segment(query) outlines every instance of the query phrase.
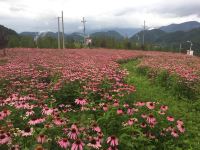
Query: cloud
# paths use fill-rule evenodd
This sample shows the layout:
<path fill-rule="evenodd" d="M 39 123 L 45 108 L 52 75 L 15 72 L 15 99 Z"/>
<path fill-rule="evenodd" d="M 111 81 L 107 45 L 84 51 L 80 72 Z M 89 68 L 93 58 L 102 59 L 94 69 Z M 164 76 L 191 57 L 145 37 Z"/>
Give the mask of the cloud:
<path fill-rule="evenodd" d="M 200 6 L 200 2 L 199 0 L 183 1 L 178 0 L 174 0 L 174 1 L 170 3 L 164 2 L 166 3 L 161 3 L 163 4 L 159 6 L 161 7 L 156 7 L 150 10 L 151 11 L 155 13 L 161 14 L 162 15 L 177 17 L 184 17 L 192 15 L 195 15 L 200 16 L 200 12 L 199 10 Z"/>
<path fill-rule="evenodd" d="M 191 20 L 195 20 L 200 21 L 200 0 L 194 0 L 150 0 L 149 1 L 143 0 L 100 0 L 55 0 L 16 0 L 0 0 L 0 7 L 1 5 L 0 14 L 0 24 L 7 26 L 14 29 L 18 32 L 27 31 L 35 31 L 46 30 L 57 31 L 57 22 L 56 18 L 61 15 L 61 10 L 65 11 L 64 12 L 65 30 L 67 32 L 80 31 L 82 17 L 86 17 L 87 22 L 86 27 L 91 30 L 95 29 L 117 27 L 121 28 L 132 27 L 141 27 L 143 23 L 143 19 L 147 21 L 148 26 L 152 27 L 170 24 L 171 23 L 177 23 Z"/>

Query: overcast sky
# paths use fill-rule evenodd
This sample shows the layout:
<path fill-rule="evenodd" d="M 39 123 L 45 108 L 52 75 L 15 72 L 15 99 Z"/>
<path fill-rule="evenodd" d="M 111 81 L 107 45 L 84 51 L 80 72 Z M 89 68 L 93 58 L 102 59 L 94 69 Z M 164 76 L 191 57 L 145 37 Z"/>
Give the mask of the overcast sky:
<path fill-rule="evenodd" d="M 64 10 L 64 14 L 65 32 L 78 32 L 82 29 L 81 21 L 82 17 L 85 17 L 87 21 L 87 28 L 94 29 L 109 28 L 113 28 L 117 27 L 122 28 L 138 28 L 143 24 L 143 20 L 146 20 L 147 26 L 152 28 L 173 23 L 178 23 L 195 20 L 196 21 L 200 21 L 200 0 L 133 0 L 0 0 L 0 24 L 13 29 L 18 32 L 29 31 L 57 31 L 57 22 L 56 17 L 61 15 L 61 10 Z"/>

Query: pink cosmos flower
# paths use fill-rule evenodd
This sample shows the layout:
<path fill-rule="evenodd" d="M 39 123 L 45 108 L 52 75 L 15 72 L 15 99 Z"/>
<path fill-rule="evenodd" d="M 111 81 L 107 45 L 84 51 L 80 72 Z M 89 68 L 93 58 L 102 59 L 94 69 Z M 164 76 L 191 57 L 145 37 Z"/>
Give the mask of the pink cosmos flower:
<path fill-rule="evenodd" d="M 118 148 L 117 147 L 113 147 L 111 146 L 107 149 L 110 150 L 118 150 Z"/>
<path fill-rule="evenodd" d="M 6 117 L 10 115 L 11 113 L 11 111 L 7 109 L 5 109 L 1 112 L 3 117 Z"/>
<path fill-rule="evenodd" d="M 133 115 L 134 111 L 133 108 L 128 108 L 127 111 L 128 116 L 129 115 Z"/>
<path fill-rule="evenodd" d="M 65 123 L 67 122 L 62 119 L 58 117 L 56 117 L 53 121 L 54 124 L 58 126 L 61 126 L 67 124 Z"/>
<path fill-rule="evenodd" d="M 141 117 L 145 119 L 146 117 L 147 119 L 147 115 L 145 114 L 141 114 Z"/>
<path fill-rule="evenodd" d="M 103 106 L 103 110 L 106 111 L 108 111 L 108 107 L 105 103 Z"/>
<path fill-rule="evenodd" d="M 101 129 L 95 122 L 92 126 L 92 130 L 97 132 L 101 132 Z"/>
<path fill-rule="evenodd" d="M 175 119 L 171 116 L 167 116 L 167 120 L 171 122 L 175 121 L 173 120 Z"/>
<path fill-rule="evenodd" d="M 145 102 L 138 102 L 133 105 L 141 107 L 145 105 Z"/>
<path fill-rule="evenodd" d="M 49 115 L 51 115 L 53 113 L 53 109 L 51 108 L 46 107 L 42 109 L 42 114 Z"/>
<path fill-rule="evenodd" d="M 114 147 L 118 145 L 118 140 L 115 136 L 111 136 L 107 138 L 107 143 L 111 145 L 110 146 Z"/>
<path fill-rule="evenodd" d="M 24 137 L 28 136 L 31 136 L 33 133 L 33 128 L 27 127 L 25 129 L 21 131 L 22 136 L 26 136 Z"/>
<path fill-rule="evenodd" d="M 177 131 L 176 130 L 172 130 L 171 135 L 176 138 L 179 136 Z"/>
<path fill-rule="evenodd" d="M 139 121 L 138 120 L 137 118 L 132 118 L 128 120 L 128 125 L 130 125 L 130 126 L 134 124 L 134 123 Z"/>
<path fill-rule="evenodd" d="M 146 104 L 147 108 L 152 109 L 156 108 L 155 107 L 155 103 L 153 102 L 146 102 Z"/>
<path fill-rule="evenodd" d="M 11 148 L 11 150 L 20 150 L 20 146 L 17 144 L 15 146 L 14 144 Z"/>
<path fill-rule="evenodd" d="M 123 114 L 123 110 L 119 108 L 118 110 L 117 108 L 117 114 L 119 115 Z"/>
<path fill-rule="evenodd" d="M 78 136 L 79 133 L 77 128 L 71 128 L 68 134 L 68 137 L 71 139 L 76 140 Z"/>
<path fill-rule="evenodd" d="M 123 107 L 128 108 L 129 106 L 129 104 L 125 103 L 123 106 Z"/>
<path fill-rule="evenodd" d="M 154 128 L 154 126 L 157 122 L 155 117 L 153 115 L 149 115 L 146 119 L 146 120 L 152 128 L 153 126 Z"/>
<path fill-rule="evenodd" d="M 30 109 L 26 112 L 26 116 L 30 116 L 34 115 L 35 112 L 31 109 Z"/>
<path fill-rule="evenodd" d="M 165 112 L 166 111 L 168 110 L 168 106 L 166 105 L 162 105 L 160 108 L 160 110 Z"/>
<path fill-rule="evenodd" d="M 142 128 L 146 128 L 147 124 L 146 126 L 146 122 L 145 124 L 144 122 L 140 124 L 141 129 Z"/>
<path fill-rule="evenodd" d="M 34 125 L 42 123 L 45 121 L 45 118 L 33 118 L 27 123 L 30 125 Z"/>
<path fill-rule="evenodd" d="M 59 140 L 58 139 L 58 143 L 60 147 L 65 149 L 70 146 L 70 143 L 67 138 L 63 138 Z"/>
<path fill-rule="evenodd" d="M 182 120 L 177 120 L 177 124 L 182 125 L 184 124 Z"/>
<path fill-rule="evenodd" d="M 116 99 L 113 104 L 114 107 L 118 107 L 119 105 L 119 103 Z"/>
<path fill-rule="evenodd" d="M 96 138 L 92 138 L 91 140 L 90 138 L 90 143 L 87 144 L 87 146 L 95 149 L 99 149 L 101 146 L 100 141 Z"/>
<path fill-rule="evenodd" d="M 87 104 L 87 100 L 86 99 L 78 98 L 80 99 L 75 99 L 75 103 L 78 105 L 82 105 L 82 106 Z"/>
<path fill-rule="evenodd" d="M 37 137 L 37 141 L 38 143 L 42 143 L 42 144 L 46 142 L 47 138 L 46 140 L 47 137 L 45 135 L 41 134 Z"/>
<path fill-rule="evenodd" d="M 11 141 L 10 135 L 6 133 L 1 133 L 0 136 L 0 145 L 8 143 L 10 141 Z"/>
<path fill-rule="evenodd" d="M 166 113 L 163 111 L 159 111 L 157 112 L 161 115 L 165 115 Z"/>
<path fill-rule="evenodd" d="M 77 139 L 72 145 L 71 150 L 83 150 L 84 143 L 79 139 Z"/>
<path fill-rule="evenodd" d="M 180 124 L 177 124 L 177 127 L 180 132 L 183 133 L 185 132 L 185 128 L 184 125 Z"/>

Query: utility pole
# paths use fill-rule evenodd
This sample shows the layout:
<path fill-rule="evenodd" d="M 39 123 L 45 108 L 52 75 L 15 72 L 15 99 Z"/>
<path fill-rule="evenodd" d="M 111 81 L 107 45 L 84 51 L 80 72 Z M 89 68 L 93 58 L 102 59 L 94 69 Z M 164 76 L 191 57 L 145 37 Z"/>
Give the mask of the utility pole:
<path fill-rule="evenodd" d="M 85 32 L 86 28 L 85 30 L 85 25 L 86 21 L 84 17 L 83 16 L 83 20 L 81 21 L 83 24 L 83 28 L 84 40 L 84 45 L 86 41 L 85 40 L 85 36 L 86 36 Z"/>
<path fill-rule="evenodd" d="M 179 51 L 181 54 L 182 47 L 182 43 L 180 43 Z"/>
<path fill-rule="evenodd" d="M 64 32 L 64 27 L 63 14 L 63 10 L 62 12 L 62 35 L 63 45 L 63 49 L 65 49 L 65 38 L 64 35 L 65 37 Z"/>
<path fill-rule="evenodd" d="M 142 43 L 144 47 L 145 41 L 145 28 L 146 30 L 145 20 L 144 20 L 143 33 L 143 42 Z"/>
<path fill-rule="evenodd" d="M 58 17 L 58 49 L 60 49 L 60 19 L 59 21 L 60 17 Z"/>
<path fill-rule="evenodd" d="M 86 21 L 84 17 L 83 16 L 83 20 L 81 21 L 83 24 L 83 31 L 85 37 L 85 25 Z"/>

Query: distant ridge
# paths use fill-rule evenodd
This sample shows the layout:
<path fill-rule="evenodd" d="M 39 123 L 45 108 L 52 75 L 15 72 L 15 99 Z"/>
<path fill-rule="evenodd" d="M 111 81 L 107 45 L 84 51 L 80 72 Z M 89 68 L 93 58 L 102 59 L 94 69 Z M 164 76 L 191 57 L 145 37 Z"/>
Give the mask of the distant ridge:
<path fill-rule="evenodd" d="M 189 31 L 193 29 L 198 28 L 200 27 L 200 23 L 196 21 L 188 21 L 190 22 L 186 22 L 178 24 L 172 24 L 165 26 L 159 28 L 159 29 L 165 31 L 165 32 L 169 32 L 184 31 Z"/>

